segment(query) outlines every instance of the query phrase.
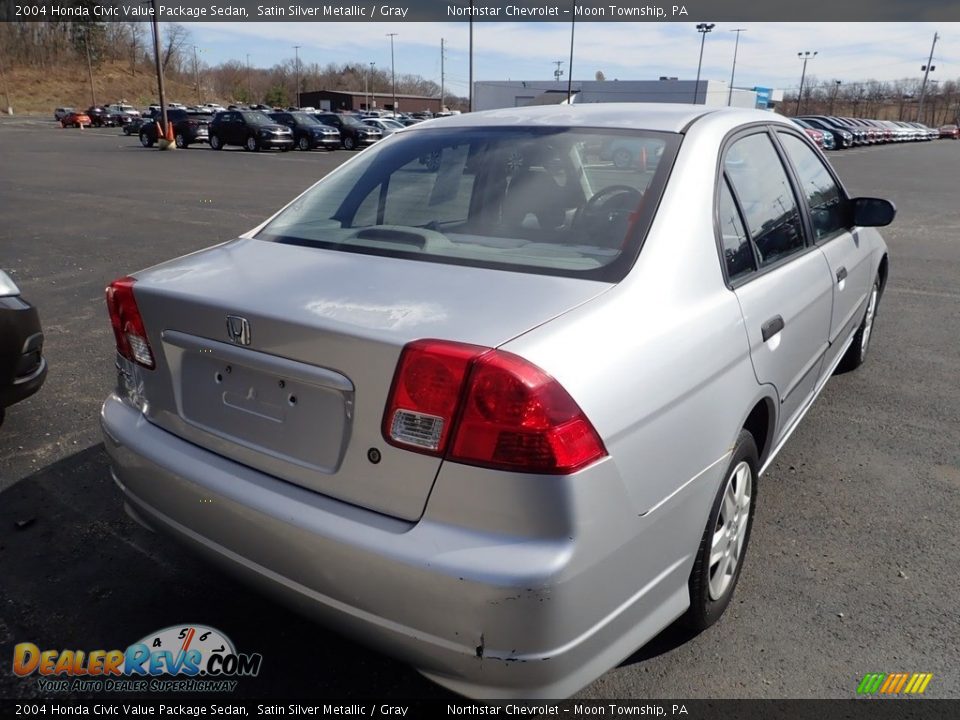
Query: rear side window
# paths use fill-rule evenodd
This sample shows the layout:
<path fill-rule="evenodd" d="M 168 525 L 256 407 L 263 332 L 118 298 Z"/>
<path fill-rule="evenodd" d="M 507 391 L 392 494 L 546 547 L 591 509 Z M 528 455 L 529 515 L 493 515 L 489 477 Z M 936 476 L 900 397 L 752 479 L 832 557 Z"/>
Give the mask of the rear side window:
<path fill-rule="evenodd" d="M 267 240 L 350 251 L 394 255 L 415 259 L 612 280 L 621 278 L 631 265 L 654 210 L 680 140 L 677 134 L 557 128 L 463 128 L 426 130 L 400 134 L 372 148 L 323 181 L 266 226 L 257 237 Z"/>
<path fill-rule="evenodd" d="M 817 153 L 799 138 L 787 133 L 777 133 L 795 170 L 803 194 L 809 206 L 816 241 L 830 238 L 848 227 L 849 212 L 846 198 Z"/>
<path fill-rule="evenodd" d="M 725 178 L 721 183 L 718 206 L 718 222 L 721 235 L 722 249 L 728 279 L 732 282 L 749 275 L 755 268 L 754 258 L 750 242 L 734 200 Z"/>
<path fill-rule="evenodd" d="M 799 210 L 785 169 L 768 134 L 760 133 L 737 140 L 728 148 L 724 161 L 724 170 L 735 192 L 743 212 L 747 230 L 753 243 L 761 269 L 804 250 L 805 242 Z"/>

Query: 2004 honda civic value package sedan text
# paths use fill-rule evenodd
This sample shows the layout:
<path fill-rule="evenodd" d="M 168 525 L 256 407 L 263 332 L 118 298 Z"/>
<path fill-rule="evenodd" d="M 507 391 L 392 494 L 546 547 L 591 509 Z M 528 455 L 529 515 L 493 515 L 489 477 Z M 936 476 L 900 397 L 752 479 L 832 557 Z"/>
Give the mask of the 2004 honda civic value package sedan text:
<path fill-rule="evenodd" d="M 665 105 L 595 105 L 481 112 L 432 121 L 399 131 L 335 170 L 254 231 L 234 240 L 117 280 L 106 291 L 118 352 L 118 387 L 103 404 L 102 425 L 114 476 L 132 515 L 341 631 L 410 663 L 427 677 L 461 694 L 482 697 L 562 697 L 596 679 L 681 616 L 700 630 L 715 622 L 729 603 L 743 565 L 761 476 L 834 371 L 864 363 L 888 269 L 887 248 L 874 227 L 890 223 L 895 210 L 887 200 L 848 197 L 836 174 L 799 128 L 769 112 Z M 612 163 L 610 147 L 631 144 L 643 149 L 632 163 Z"/>

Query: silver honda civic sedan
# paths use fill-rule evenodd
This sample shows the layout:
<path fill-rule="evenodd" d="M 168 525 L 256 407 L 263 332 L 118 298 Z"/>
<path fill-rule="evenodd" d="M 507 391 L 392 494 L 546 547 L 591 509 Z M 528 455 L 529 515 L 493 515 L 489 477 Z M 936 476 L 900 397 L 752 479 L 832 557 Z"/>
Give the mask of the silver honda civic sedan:
<path fill-rule="evenodd" d="M 888 272 L 887 249 L 875 227 L 889 224 L 896 210 L 882 198 L 851 198 L 828 163 L 797 126 L 770 112 L 677 105 L 608 104 L 514 109 L 459 115 L 406 128 L 341 166 L 260 226 L 239 238 L 114 281 L 106 293 L 116 340 L 119 384 L 103 405 L 101 423 L 114 477 L 131 515 L 330 626 L 409 663 L 431 680 L 466 696 L 559 698 L 577 692 L 680 618 L 697 630 L 714 624 L 730 602 L 744 563 L 760 478 L 834 372 L 864 363 Z"/>

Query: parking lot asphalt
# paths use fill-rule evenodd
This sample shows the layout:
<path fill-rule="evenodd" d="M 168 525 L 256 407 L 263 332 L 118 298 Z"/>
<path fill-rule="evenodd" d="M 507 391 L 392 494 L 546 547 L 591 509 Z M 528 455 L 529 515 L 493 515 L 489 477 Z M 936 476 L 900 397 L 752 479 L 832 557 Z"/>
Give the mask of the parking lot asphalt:
<path fill-rule="evenodd" d="M 0 263 L 42 313 L 50 375 L 40 394 L 8 410 L 0 444 L 0 697 L 41 697 L 35 680 L 15 678 L 9 664 L 14 643 L 32 642 L 44 648 L 120 649 L 156 630 L 179 623 L 203 623 L 226 632 L 242 652 L 260 652 L 264 659 L 261 675 L 241 681 L 236 694 L 248 697 L 444 697 L 442 691 L 405 666 L 313 624 L 209 568 L 165 538 L 150 533 L 126 518 L 109 476 L 97 419 L 100 404 L 114 383 L 114 343 L 103 301 L 103 286 L 118 276 L 232 237 L 250 228 L 352 154 L 345 152 L 247 153 L 238 149 L 146 150 L 114 129 L 62 130 L 48 122 L 4 120 L 0 125 Z M 674 626 L 580 693 L 583 698 L 851 698 L 865 672 L 933 672 L 928 698 L 960 698 L 957 550 L 960 545 L 960 230 L 954 190 L 960 143 L 947 140 L 834 152 L 830 157 L 852 194 L 888 197 L 899 207 L 896 222 L 882 232 L 890 248 L 890 274 L 867 364 L 855 373 L 835 377 L 759 484 L 757 517 L 741 582 L 728 612 L 716 626 L 694 638 Z"/>

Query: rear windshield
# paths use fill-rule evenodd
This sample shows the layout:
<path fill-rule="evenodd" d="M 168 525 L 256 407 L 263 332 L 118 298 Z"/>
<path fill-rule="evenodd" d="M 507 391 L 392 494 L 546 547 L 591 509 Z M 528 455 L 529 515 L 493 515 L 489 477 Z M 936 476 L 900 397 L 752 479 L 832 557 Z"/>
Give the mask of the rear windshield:
<path fill-rule="evenodd" d="M 675 133 L 555 128 L 455 128 L 404 132 L 378 143 L 317 184 L 264 227 L 256 237 L 269 241 L 422 260 L 616 281 L 622 278 L 632 265 L 656 208 L 681 138 Z"/>

